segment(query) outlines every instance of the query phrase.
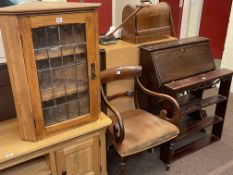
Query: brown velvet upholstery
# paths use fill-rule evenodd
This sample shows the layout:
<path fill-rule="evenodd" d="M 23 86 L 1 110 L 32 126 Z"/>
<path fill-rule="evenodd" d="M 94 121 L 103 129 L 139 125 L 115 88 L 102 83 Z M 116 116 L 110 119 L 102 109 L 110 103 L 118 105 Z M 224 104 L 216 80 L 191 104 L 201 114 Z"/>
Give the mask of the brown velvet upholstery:
<path fill-rule="evenodd" d="M 179 131 L 177 127 L 171 123 L 158 117 L 151 114 L 145 111 L 140 109 L 135 109 L 137 110 L 133 110 L 121 113 L 121 116 L 123 120 L 125 128 L 125 136 L 124 141 L 120 144 L 118 144 L 114 145 L 121 157 L 125 157 L 142 151 L 147 149 L 152 148 L 174 138 L 178 135 Z M 109 130 L 110 138 L 114 139 L 113 129 L 113 125 L 115 123 L 113 120 L 113 123 L 109 128 Z"/>

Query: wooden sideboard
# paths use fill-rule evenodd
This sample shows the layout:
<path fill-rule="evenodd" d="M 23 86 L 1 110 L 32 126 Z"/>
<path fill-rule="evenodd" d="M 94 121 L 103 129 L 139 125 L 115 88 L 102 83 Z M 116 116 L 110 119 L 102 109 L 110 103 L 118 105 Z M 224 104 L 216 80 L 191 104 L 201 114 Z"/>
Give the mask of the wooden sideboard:
<path fill-rule="evenodd" d="M 0 123 L 0 149 L 1 147 L 0 156 L 0 175 L 23 175 L 27 174 L 34 175 L 68 175 L 72 174 L 83 175 L 91 174 L 96 175 L 106 175 L 106 159 L 105 136 L 106 127 L 110 125 L 112 121 L 101 112 L 100 118 L 96 121 L 77 128 L 71 129 L 48 138 L 38 142 L 30 142 L 20 140 L 16 119 L 6 121 Z"/>

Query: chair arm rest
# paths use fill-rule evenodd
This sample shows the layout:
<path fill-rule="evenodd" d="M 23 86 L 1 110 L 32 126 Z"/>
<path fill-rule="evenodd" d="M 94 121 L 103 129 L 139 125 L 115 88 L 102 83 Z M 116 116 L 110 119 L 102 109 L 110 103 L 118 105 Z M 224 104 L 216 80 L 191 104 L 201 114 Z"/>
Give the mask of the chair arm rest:
<path fill-rule="evenodd" d="M 167 115 L 167 111 L 165 110 L 161 110 L 160 115 L 160 117 L 174 124 L 176 124 L 179 120 L 181 117 L 181 112 L 180 107 L 177 101 L 172 96 L 162 93 L 155 92 L 148 89 L 143 86 L 140 81 L 138 77 L 136 77 L 136 85 L 138 86 L 139 90 L 140 90 L 144 93 L 148 95 L 160 98 L 170 102 L 174 107 L 175 109 L 174 116 L 172 118 L 168 118 Z"/>
<path fill-rule="evenodd" d="M 114 133 L 115 139 L 116 137 L 116 142 L 118 143 L 122 143 L 123 139 L 124 141 L 125 134 L 123 121 L 119 112 L 112 106 L 111 106 L 106 97 L 104 94 L 103 88 L 101 86 L 101 94 L 103 101 L 108 108 L 113 112 L 114 116 L 115 117 L 117 121 L 114 125 L 113 127 Z"/>

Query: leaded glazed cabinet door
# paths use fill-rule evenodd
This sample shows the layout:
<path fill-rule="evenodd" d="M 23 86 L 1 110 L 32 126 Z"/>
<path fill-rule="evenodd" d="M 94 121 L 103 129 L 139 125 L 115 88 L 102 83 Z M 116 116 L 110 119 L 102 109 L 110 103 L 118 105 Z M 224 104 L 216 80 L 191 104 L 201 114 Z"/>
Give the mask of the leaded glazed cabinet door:
<path fill-rule="evenodd" d="M 98 47 L 97 36 L 98 30 L 96 26 L 97 17 L 96 13 L 92 12 L 85 13 L 64 14 L 24 17 L 20 19 L 20 29 L 25 61 L 25 68 L 27 72 L 29 88 L 31 93 L 32 111 L 35 122 L 36 131 L 39 138 L 57 130 L 83 124 L 97 119 L 99 114 L 99 82 L 97 78 L 99 69 L 98 58 Z"/>

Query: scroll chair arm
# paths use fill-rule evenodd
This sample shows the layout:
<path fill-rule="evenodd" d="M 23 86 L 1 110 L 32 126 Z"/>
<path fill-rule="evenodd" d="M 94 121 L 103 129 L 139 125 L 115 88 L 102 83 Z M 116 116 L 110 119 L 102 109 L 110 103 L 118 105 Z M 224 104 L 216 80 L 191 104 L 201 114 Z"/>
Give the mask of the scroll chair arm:
<path fill-rule="evenodd" d="M 115 138 L 117 143 L 122 143 L 123 139 L 124 141 L 125 134 L 123 121 L 121 117 L 119 112 L 112 106 L 111 106 L 106 97 L 103 90 L 102 85 L 101 88 L 101 94 L 103 101 L 108 108 L 113 112 L 114 116 L 115 117 L 117 121 L 114 125 L 113 127 L 114 133 Z"/>
<path fill-rule="evenodd" d="M 167 115 L 167 111 L 165 110 L 161 110 L 160 113 L 160 117 L 174 124 L 176 124 L 179 120 L 181 116 L 181 112 L 180 107 L 178 103 L 172 96 L 162 93 L 160 93 L 149 90 L 142 85 L 138 77 L 136 77 L 136 84 L 141 91 L 146 94 L 152 96 L 164 99 L 164 100 L 168 101 L 173 104 L 173 105 L 175 109 L 175 113 L 173 117 L 172 118 L 168 118 Z"/>

